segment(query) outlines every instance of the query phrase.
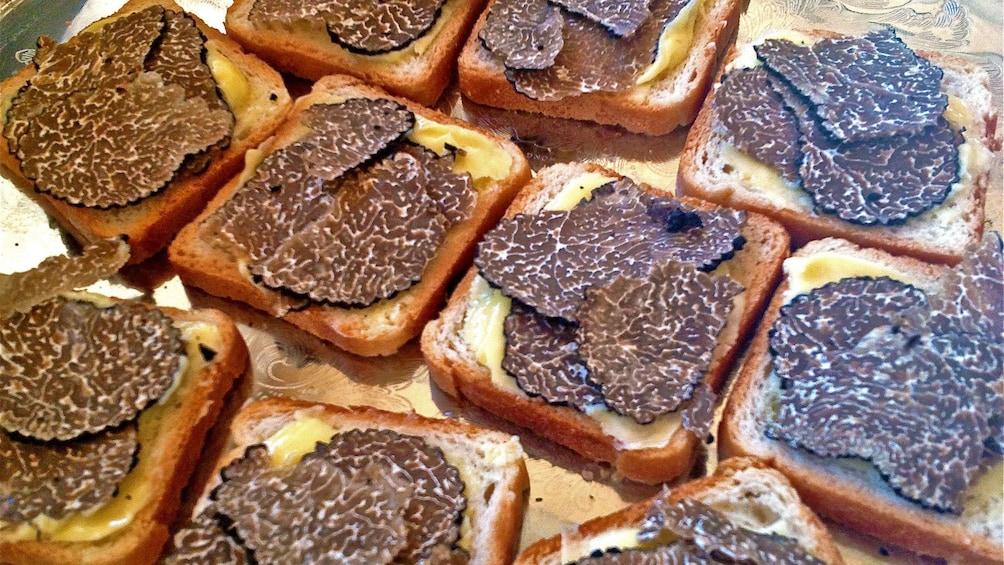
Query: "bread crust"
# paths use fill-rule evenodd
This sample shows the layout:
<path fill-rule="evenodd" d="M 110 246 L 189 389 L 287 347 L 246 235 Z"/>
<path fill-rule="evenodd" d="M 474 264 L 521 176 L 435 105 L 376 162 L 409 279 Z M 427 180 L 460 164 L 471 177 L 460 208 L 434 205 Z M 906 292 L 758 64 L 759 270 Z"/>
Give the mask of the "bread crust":
<path fill-rule="evenodd" d="M 228 34 L 246 48 L 282 71 L 313 81 L 332 74 L 349 74 L 384 89 L 393 94 L 408 98 L 426 106 L 433 106 L 453 78 L 458 53 L 473 23 L 483 8 L 486 0 L 448 0 L 449 15 L 438 33 L 422 54 L 413 54 L 400 61 L 388 60 L 388 56 L 354 53 L 331 41 L 326 36 L 318 37 L 290 30 L 257 28 L 249 21 L 248 16 L 255 0 L 236 0 L 227 11 L 225 22 Z"/>
<path fill-rule="evenodd" d="M 561 118 L 567 118 L 623 127 L 628 131 L 651 135 L 663 135 L 693 121 L 712 82 L 719 60 L 733 40 L 738 26 L 739 16 L 744 4 L 743 0 L 701 0 L 703 4 L 697 18 L 692 46 L 687 58 L 651 87 L 636 87 L 628 91 L 585 93 L 555 101 L 538 101 L 519 93 L 505 77 L 505 70 L 483 46 L 478 36 L 492 5 L 481 14 L 461 52 L 458 64 L 459 87 L 464 96 L 477 103 L 493 107 L 530 112 Z"/>
<path fill-rule="evenodd" d="M 0 136 L 0 171 L 16 185 L 35 199 L 43 209 L 79 242 L 84 243 L 125 235 L 129 240 L 131 254 L 129 264 L 138 263 L 150 257 L 166 246 L 181 227 L 196 216 L 219 187 L 240 170 L 245 150 L 256 146 L 268 137 L 281 121 L 291 104 L 291 99 L 279 74 L 255 56 L 245 53 L 238 44 L 189 13 L 207 39 L 206 43 L 240 68 L 250 83 L 258 100 L 255 106 L 236 116 L 248 124 L 240 136 L 234 135 L 229 146 L 216 157 L 203 172 L 170 182 L 164 189 L 135 203 L 121 207 L 101 209 L 76 206 L 50 195 L 35 190 L 34 182 L 24 176 L 17 159 L 11 152 L 5 137 Z M 30 64 L 17 74 L 0 84 L 0 127 L 3 127 L 8 106 L 18 91 L 30 81 L 36 71 Z M 171 0 L 131 0 L 111 17 L 134 12 L 153 5 L 161 5 L 170 10 L 184 11 Z"/>
<path fill-rule="evenodd" d="M 935 210 L 957 209 L 959 220 L 951 231 L 928 227 L 933 213 L 929 212 L 896 226 L 859 225 L 825 214 L 819 214 L 802 205 L 780 206 L 737 175 L 720 170 L 722 139 L 715 134 L 715 111 L 712 99 L 720 80 L 712 87 L 700 112 L 688 133 L 678 168 L 678 194 L 697 197 L 723 205 L 760 212 L 782 223 L 789 232 L 796 247 L 823 237 L 840 237 L 864 246 L 884 249 L 894 254 L 910 255 L 929 262 L 955 264 L 961 259 L 961 250 L 980 239 L 984 227 L 986 191 L 990 189 L 993 169 L 1001 167 L 1002 128 L 998 127 L 999 111 L 991 101 L 989 75 L 976 64 L 945 54 L 919 51 L 918 55 L 931 61 L 947 72 L 943 89 L 965 101 L 976 117 L 971 128 L 966 130 L 967 138 L 980 144 L 989 152 L 987 162 L 978 168 L 973 179 L 953 191 L 953 195 Z M 726 69 L 742 51 L 742 45 L 731 47 L 721 68 Z M 799 32 L 815 40 L 837 35 L 820 29 Z"/>
<path fill-rule="evenodd" d="M 765 437 L 759 413 L 772 391 L 768 381 L 770 371 L 769 333 L 779 314 L 789 282 L 782 280 L 755 335 L 747 357 L 736 379 L 724 410 L 718 436 L 719 453 L 722 457 L 745 456 L 761 458 L 786 475 L 806 503 L 822 515 L 860 531 L 917 552 L 941 557 L 957 563 L 998 563 L 1004 560 L 1004 549 L 1000 544 L 969 530 L 953 515 L 925 509 L 896 495 L 874 471 L 864 475 L 839 468 L 829 459 L 815 456 Z M 827 238 L 810 243 L 792 256 L 800 257 L 823 251 L 833 251 L 877 261 L 915 277 L 922 283 L 932 284 L 942 276 L 944 267 L 925 263 L 909 257 L 893 256 L 880 250 L 863 248 L 845 240 Z M 1004 524 L 997 523 L 997 532 L 1001 531 Z"/>
<path fill-rule="evenodd" d="M 241 272 L 238 263 L 243 253 L 220 239 L 206 222 L 207 218 L 224 204 L 240 187 L 240 177 L 233 178 L 219 193 L 196 220 L 182 230 L 169 249 L 169 260 L 183 281 L 219 296 L 241 301 L 289 322 L 345 350 L 364 356 L 389 355 L 419 334 L 427 320 L 434 316 L 444 300 L 447 287 L 472 258 L 475 242 L 501 215 L 515 193 L 530 178 L 530 169 L 525 157 L 515 145 L 495 134 L 368 86 L 358 79 L 344 75 L 332 75 L 317 82 L 311 94 L 299 99 L 287 122 L 277 133 L 276 141 L 285 139 L 297 130 L 296 116 L 314 101 L 321 101 L 340 95 L 391 98 L 405 105 L 413 112 L 442 124 L 452 125 L 483 133 L 511 158 L 512 162 L 508 175 L 493 186 L 480 190 L 477 205 L 470 219 L 450 229 L 444 242 L 415 285 L 367 308 L 347 308 L 315 303 L 299 310 L 290 310 L 281 294 L 256 284 Z"/>
<path fill-rule="evenodd" d="M 181 503 L 182 491 L 198 463 L 205 437 L 223 406 L 224 398 L 234 382 L 246 370 L 249 359 L 247 348 L 235 325 L 226 315 L 216 310 L 184 311 L 172 308 L 159 308 L 175 321 L 210 323 L 218 329 L 220 347 L 213 359 L 197 373 L 186 378 L 186 384 L 171 397 L 162 416 L 158 420 L 140 421 L 140 434 L 145 434 L 145 429 L 155 430 L 157 439 L 151 444 L 140 444 L 140 459 L 145 462 L 142 483 L 150 493 L 150 502 L 141 508 L 130 523 L 103 539 L 87 542 L 73 542 L 38 540 L 14 541 L 0 533 L 0 562 L 16 565 L 61 565 L 69 563 L 84 565 L 137 565 L 155 562 L 169 536 L 169 528 Z"/>
<path fill-rule="evenodd" d="M 467 492 L 468 506 L 475 511 L 463 543 L 470 546 L 472 565 L 484 565 L 511 562 L 517 550 L 529 488 L 529 480 L 520 445 L 514 438 L 499 431 L 480 427 L 449 418 L 430 418 L 411 412 L 391 412 L 367 406 L 347 407 L 282 398 L 272 398 L 249 403 L 238 412 L 232 423 L 231 437 L 234 448 L 218 463 L 221 470 L 228 462 L 242 455 L 248 446 L 260 443 L 301 415 L 320 419 L 339 430 L 377 428 L 422 437 L 432 445 L 452 444 L 467 455 L 464 461 L 448 460 L 451 464 L 472 473 L 480 469 L 486 478 L 479 492 Z M 499 449 L 504 455 L 495 460 L 485 453 L 491 447 Z M 205 497 L 216 484 L 208 484 L 203 492 Z"/>
<path fill-rule="evenodd" d="M 490 371 L 472 356 L 460 333 L 464 320 L 470 287 L 478 273 L 477 267 L 472 267 L 453 293 L 447 306 L 422 332 L 421 347 L 433 381 L 447 394 L 480 407 L 592 459 L 609 463 L 627 478 L 644 483 L 655 484 L 676 478 L 691 467 L 701 439 L 681 427 L 664 447 L 627 450 L 619 446 L 614 438 L 605 434 L 595 420 L 574 408 L 549 404 L 542 399 L 504 390 L 492 383 Z M 750 248 L 757 248 L 756 257 L 750 256 L 742 260 L 756 266 L 755 273 L 747 272 L 742 314 L 737 324 L 737 342 L 719 352 L 706 373 L 705 381 L 718 392 L 746 334 L 751 331 L 779 276 L 781 263 L 788 253 L 789 239 L 781 227 L 762 216 L 751 214 L 744 232 Z M 577 163 L 544 169 L 521 191 L 506 213 L 507 218 L 519 213 L 539 210 L 550 196 L 563 185 L 561 180 L 587 172 L 601 172 L 616 179 L 618 174 L 591 163 Z M 709 204 L 693 199 L 682 199 L 686 204 L 705 209 L 712 208 Z"/>
<path fill-rule="evenodd" d="M 664 490 L 653 498 L 632 504 L 610 514 L 594 518 L 574 527 L 570 535 L 580 539 L 588 539 L 616 529 L 640 526 L 650 506 L 659 498 L 673 504 L 688 498 L 713 505 L 713 500 L 725 497 L 734 502 L 729 509 L 740 513 L 747 498 L 767 507 L 780 520 L 791 522 L 801 535 L 796 536 L 803 548 L 829 565 L 841 565 L 843 561 L 838 549 L 821 520 L 806 506 L 802 504 L 788 480 L 761 460 L 737 457 L 721 463 L 712 475 L 698 479 Z M 517 556 L 514 565 L 562 565 L 562 535 L 536 541 Z M 763 501 L 765 491 L 770 493 L 774 505 Z M 749 503 L 749 515 L 756 516 L 755 503 Z"/>

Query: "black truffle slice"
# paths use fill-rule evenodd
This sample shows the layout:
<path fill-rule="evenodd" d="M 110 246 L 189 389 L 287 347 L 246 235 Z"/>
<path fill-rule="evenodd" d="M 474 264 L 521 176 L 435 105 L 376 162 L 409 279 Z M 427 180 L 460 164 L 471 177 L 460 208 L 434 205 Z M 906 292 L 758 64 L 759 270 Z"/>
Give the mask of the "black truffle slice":
<path fill-rule="evenodd" d="M 942 280 L 943 291 L 930 297 L 933 321 L 932 328 L 937 333 L 955 331 L 982 336 L 999 341 L 1004 333 L 1004 256 L 1001 238 L 998 232 L 987 231 L 977 245 L 967 249 L 960 264 L 945 275 Z"/>
<path fill-rule="evenodd" d="M 402 48 L 419 38 L 432 27 L 438 17 L 445 0 L 383 0 L 376 2 L 354 2 L 350 0 L 327 0 L 319 2 L 306 2 L 295 0 L 257 0 L 248 16 L 254 24 L 259 25 L 274 22 L 287 24 L 305 20 L 325 24 L 332 41 L 352 51 L 368 54 L 384 53 Z"/>
<path fill-rule="evenodd" d="M 316 562 L 322 558 L 341 563 L 389 563 L 406 543 L 405 508 L 413 488 L 401 474 L 375 461 L 361 469 L 345 468 L 321 450 L 307 454 L 295 465 L 275 468 L 265 445 L 248 447 L 243 457 L 233 462 L 222 470 L 223 481 L 211 494 L 217 511 L 231 521 L 234 530 L 259 564 Z"/>
<path fill-rule="evenodd" d="M 651 548 L 640 549 L 632 548 L 624 550 L 614 549 L 598 554 L 594 554 L 577 560 L 574 565 L 700 565 L 717 562 L 713 556 L 707 554 L 691 543 L 684 541 L 678 541 L 668 545 L 661 545 Z"/>
<path fill-rule="evenodd" d="M 648 202 L 647 214 L 659 223 L 662 230 L 660 243 L 652 248 L 654 257 L 657 262 L 674 261 L 689 264 L 702 271 L 709 272 L 715 269 L 720 263 L 733 257 L 736 252 L 742 249 L 746 241 L 741 231 L 747 219 L 746 211 L 721 208 L 710 210 L 697 210 L 667 199 L 655 198 Z"/>
<path fill-rule="evenodd" d="M 650 276 L 644 279 L 621 277 L 609 284 L 588 289 L 585 303 L 580 313 L 578 338 L 581 354 L 589 369 L 590 378 L 600 384 L 607 405 L 618 413 L 630 416 L 640 423 L 649 423 L 662 414 L 674 411 L 690 398 L 711 361 L 718 335 L 725 325 L 732 306 L 732 298 L 742 290 L 742 286 L 727 276 L 711 276 L 678 262 L 655 266 Z"/>
<path fill-rule="evenodd" d="M 84 512 L 100 506 L 112 498 L 120 482 L 133 466 L 138 446 L 135 426 L 127 426 L 67 442 L 39 442 L 21 439 L 0 430 L 0 520 L 16 524 L 30 521 L 43 515 L 53 519 L 60 519 L 72 513 Z"/>
<path fill-rule="evenodd" d="M 927 296 L 918 288 L 887 278 L 845 278 L 796 297 L 781 309 L 779 318 L 770 332 L 769 340 L 775 372 L 783 378 L 796 378 L 800 375 L 812 372 L 827 363 L 830 357 L 840 351 L 852 348 L 872 330 L 887 325 L 902 313 L 918 307 L 927 308 Z"/>
<path fill-rule="evenodd" d="M 109 239 L 92 242 L 85 246 L 79 255 L 73 256 L 60 255 L 47 258 L 35 268 L 21 273 L 0 274 L 0 318 L 16 313 L 27 313 L 35 306 L 63 293 L 88 286 L 117 272 L 129 259 L 129 246 L 121 239 Z"/>
<path fill-rule="evenodd" d="M 712 428 L 718 397 L 709 385 L 701 381 L 694 389 L 692 396 L 681 411 L 681 417 L 684 428 L 690 431 L 698 438 L 704 438 L 708 436 Z"/>
<path fill-rule="evenodd" d="M 926 343 L 927 338 L 907 335 L 887 326 L 873 331 L 856 345 L 831 357 L 828 364 L 792 378 L 781 394 L 778 412 L 766 430 L 769 435 L 822 456 L 852 456 L 870 460 L 893 488 L 905 497 L 937 510 L 959 512 L 965 487 L 979 471 L 984 449 L 984 441 L 990 434 L 986 419 L 971 395 L 969 383 L 955 374 L 939 352 Z"/>
<path fill-rule="evenodd" d="M 364 306 L 408 288 L 418 280 L 444 239 L 447 227 L 445 218 L 424 188 L 427 169 L 423 162 L 437 159 L 430 151 L 414 154 L 402 151 L 372 166 L 355 181 L 346 181 L 336 194 L 330 213 L 289 239 L 277 249 L 273 257 L 251 266 L 251 271 L 261 276 L 265 285 L 308 296 L 316 301 Z"/>
<path fill-rule="evenodd" d="M 842 141 L 857 141 L 918 132 L 936 123 L 947 106 L 947 96 L 941 92 L 942 70 L 914 53 L 889 29 L 883 29 L 858 37 L 843 37 L 819 40 L 809 48 L 784 40 L 769 40 L 756 47 L 757 54 L 767 66 L 786 78 L 794 87 L 811 101 L 827 132 Z"/>
<path fill-rule="evenodd" d="M 608 0 L 554 0 L 555 3 L 574 13 L 584 16 L 601 25 L 618 38 L 633 35 L 650 14 L 649 7 L 649 0 L 632 0 L 628 1 Z"/>
<path fill-rule="evenodd" d="M 350 430 L 335 436 L 328 445 L 317 448 L 348 471 L 359 472 L 375 461 L 390 468 L 398 469 L 413 489 L 404 510 L 407 532 L 407 544 L 398 555 L 398 559 L 405 563 L 416 562 L 429 557 L 436 546 L 451 547 L 459 539 L 461 515 L 467 503 L 464 494 L 464 486 L 457 469 L 445 460 L 442 451 L 429 445 L 421 437 L 399 434 L 390 430 Z"/>
<path fill-rule="evenodd" d="M 761 66 L 750 69 L 739 69 L 728 74 L 714 93 L 712 103 L 717 121 L 728 133 L 728 139 L 743 153 L 779 171 L 786 181 L 796 183 L 800 181 L 799 168 L 801 163 L 800 134 L 797 118 L 789 110 L 777 89 L 788 88 L 783 82 L 771 80 L 769 72 Z"/>
<path fill-rule="evenodd" d="M 864 225 L 901 223 L 942 203 L 960 174 L 958 149 L 961 139 L 942 117 L 935 124 L 915 134 L 873 139 L 856 143 L 838 143 L 831 140 L 818 126 L 809 128 L 804 132 L 804 159 L 801 170 L 802 188 L 812 195 L 815 204 L 822 212 L 835 215 L 845 220 Z"/>
<path fill-rule="evenodd" d="M 157 73 L 144 73 L 126 87 L 114 87 L 74 93 L 51 105 L 46 112 L 36 117 L 20 140 L 19 156 L 24 174 L 35 182 L 37 189 L 77 205 L 104 208 L 129 204 L 160 190 L 175 174 L 188 155 L 201 152 L 229 134 L 233 117 L 226 109 L 210 109 L 202 98 L 186 98 L 183 87 L 165 83 Z"/>
<path fill-rule="evenodd" d="M 252 562 L 247 550 L 232 536 L 226 530 L 220 520 L 211 515 L 212 505 L 208 509 L 201 513 L 177 532 L 173 539 L 173 546 L 162 560 L 165 565 L 245 565 Z"/>
<path fill-rule="evenodd" d="M 517 301 L 513 301 L 511 309 L 504 322 L 505 352 L 501 366 L 515 378 L 521 389 L 531 396 L 538 396 L 550 403 L 565 404 L 581 409 L 591 405 L 602 404 L 603 399 L 599 390 L 588 378 L 588 369 L 579 354 L 579 346 L 575 339 L 576 328 L 558 318 L 548 318 Z"/>
<path fill-rule="evenodd" d="M 507 69 L 506 76 L 517 91 L 535 100 L 554 101 L 584 93 L 602 91 L 617 91 L 632 87 L 636 79 L 655 59 L 660 38 L 665 25 L 674 18 L 686 4 L 688 0 L 655 0 L 650 4 L 651 14 L 632 36 L 618 39 L 601 26 L 582 16 L 566 12 L 562 29 L 563 45 L 551 66 L 538 70 Z"/>
<path fill-rule="evenodd" d="M 40 440 L 65 440 L 111 427 L 134 418 L 140 410 L 159 397 L 170 387 L 183 364 L 185 354 L 180 333 L 165 314 L 136 303 L 121 303 L 105 308 L 86 302 L 57 298 L 37 306 L 28 313 L 0 319 L 0 347 L 5 353 L 0 359 L 0 428 Z"/>
<path fill-rule="evenodd" d="M 35 60 L 37 70 L 30 82 L 11 102 L 11 107 L 7 114 L 4 134 L 12 151 L 19 151 L 19 139 L 27 130 L 32 119 L 46 112 L 48 107 L 72 93 L 127 83 L 143 71 L 144 61 L 151 47 L 158 39 L 165 25 L 163 8 L 157 5 L 112 20 L 96 31 L 82 32 L 73 43 L 54 44 L 39 50 Z"/>
<path fill-rule="evenodd" d="M 513 69 L 544 69 L 551 66 L 564 44 L 562 35 L 563 19 L 560 9 L 552 5 L 546 0 L 497 0 L 491 7 L 484 24 L 479 33 L 479 38 L 484 46 L 496 56 L 503 60 L 505 67 Z"/>
<path fill-rule="evenodd" d="M 762 534 L 737 526 L 721 513 L 704 503 L 691 499 L 682 499 L 674 504 L 658 498 L 647 511 L 639 536 L 641 540 L 655 539 L 665 532 L 671 533 L 678 537 L 691 543 L 707 555 L 714 556 L 714 562 L 733 563 L 757 563 L 796 564 L 806 565 L 824 563 L 805 551 L 794 539 L 772 534 Z"/>

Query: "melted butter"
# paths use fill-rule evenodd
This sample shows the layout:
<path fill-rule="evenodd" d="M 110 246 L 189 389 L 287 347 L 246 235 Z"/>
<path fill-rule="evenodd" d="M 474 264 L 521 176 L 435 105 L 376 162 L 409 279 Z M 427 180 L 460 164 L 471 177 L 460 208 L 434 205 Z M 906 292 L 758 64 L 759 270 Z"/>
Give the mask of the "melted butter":
<path fill-rule="evenodd" d="M 812 208 L 812 198 L 796 184 L 785 181 L 777 170 L 753 158 L 746 155 L 733 145 L 729 143 L 723 143 L 721 156 L 727 168 L 731 168 L 730 174 L 739 177 L 744 185 L 754 187 L 759 194 L 767 198 L 780 207 L 789 208 Z"/>
<path fill-rule="evenodd" d="M 207 46 L 207 63 L 214 80 L 221 91 L 224 100 L 235 115 L 239 115 L 245 112 L 251 103 L 252 96 L 249 81 L 240 68 L 224 56 L 215 48 Z"/>
<path fill-rule="evenodd" d="M 948 95 L 948 104 L 943 114 L 943 116 L 955 130 L 972 128 L 974 124 L 974 117 L 972 112 L 962 99 L 952 95 Z"/>
<path fill-rule="evenodd" d="M 564 187 L 544 206 L 544 210 L 553 211 L 569 211 L 581 202 L 590 200 L 595 189 L 617 179 L 602 173 L 590 172 L 578 176 Z"/>
<path fill-rule="evenodd" d="M 299 462 L 302 457 L 316 448 L 317 443 L 327 443 L 338 431 L 331 425 L 317 418 L 311 417 L 301 417 L 298 413 L 295 421 L 283 427 L 263 442 L 266 446 L 271 456 L 272 464 L 277 467 L 291 466 Z"/>
<path fill-rule="evenodd" d="M 469 173 L 477 190 L 484 189 L 507 177 L 512 165 L 512 157 L 484 134 L 467 128 L 439 123 L 416 114 L 415 126 L 408 136 L 410 140 L 440 155 L 444 155 L 450 147 L 461 149 L 456 154 L 453 172 L 458 174 Z"/>
<path fill-rule="evenodd" d="M 574 563 L 596 552 L 602 552 L 616 548 L 621 550 L 653 547 L 658 544 L 652 543 L 643 544 L 637 539 L 641 531 L 639 527 L 623 527 L 601 532 L 595 535 L 584 538 L 573 535 L 566 535 L 562 536 L 561 555 L 561 563 Z"/>
<path fill-rule="evenodd" d="M 817 253 L 804 257 L 790 257 L 784 261 L 783 268 L 789 286 L 784 298 L 786 303 L 796 296 L 844 278 L 865 277 L 887 277 L 908 284 L 917 285 L 915 277 L 874 261 L 856 256 L 830 251 Z"/>
<path fill-rule="evenodd" d="M 143 410 L 139 417 L 139 435 L 140 449 L 138 462 L 118 486 L 117 494 L 103 505 L 84 513 L 74 514 L 58 520 L 43 516 L 30 523 L 20 524 L 4 532 L 4 537 L 15 540 L 26 540 L 35 539 L 39 533 L 45 538 L 53 541 L 76 542 L 96 541 L 109 536 L 130 523 L 138 513 L 150 502 L 150 493 L 147 487 L 152 463 L 143 457 L 143 445 L 151 442 L 158 431 L 160 420 L 169 408 L 166 401 L 180 390 L 194 385 L 194 375 L 206 365 L 198 346 L 203 345 L 214 350 L 220 350 L 220 337 L 215 326 L 199 322 L 176 322 L 185 341 L 185 351 L 189 361 L 186 369 L 160 401 Z"/>
<path fill-rule="evenodd" d="M 675 68 L 685 60 L 693 42 L 697 18 L 702 6 L 702 0 L 690 0 L 687 4 L 665 28 L 660 38 L 656 58 L 636 80 L 636 85 L 640 86 L 655 82 L 667 72 Z"/>

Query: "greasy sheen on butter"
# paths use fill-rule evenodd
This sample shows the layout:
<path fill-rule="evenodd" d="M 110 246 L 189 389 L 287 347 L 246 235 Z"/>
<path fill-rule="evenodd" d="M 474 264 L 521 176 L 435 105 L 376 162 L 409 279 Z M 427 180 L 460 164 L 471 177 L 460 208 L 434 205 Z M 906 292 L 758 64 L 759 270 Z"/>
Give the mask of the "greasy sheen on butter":
<path fill-rule="evenodd" d="M 664 29 L 658 45 L 656 57 L 652 64 L 636 79 L 636 86 L 648 85 L 655 82 L 668 72 L 676 68 L 686 59 L 694 40 L 697 18 L 704 6 L 703 0 L 689 0 L 687 4 L 678 14 Z"/>
<path fill-rule="evenodd" d="M 469 173 L 476 190 L 482 190 L 505 178 L 509 173 L 512 163 L 512 157 L 484 134 L 467 128 L 440 123 L 415 114 L 416 121 L 413 129 L 408 135 L 408 139 L 440 155 L 445 154 L 449 148 L 458 148 L 453 169 L 454 173 Z"/>
<path fill-rule="evenodd" d="M 176 380 L 176 384 L 156 403 L 143 410 L 139 416 L 138 439 L 140 447 L 137 464 L 122 481 L 115 496 L 104 505 L 85 513 L 74 514 L 58 520 L 42 516 L 30 523 L 21 524 L 7 529 L 0 527 L 2 537 L 14 540 L 31 540 L 40 536 L 51 541 L 72 542 L 85 542 L 101 540 L 129 525 L 138 513 L 152 501 L 149 489 L 150 476 L 155 470 L 149 458 L 144 456 L 144 446 L 153 443 L 160 430 L 161 420 L 170 408 L 170 399 L 184 394 L 190 389 L 199 385 L 194 376 L 207 365 L 200 351 L 200 345 L 216 351 L 222 346 L 216 326 L 202 322 L 177 321 L 175 325 L 181 329 L 188 361 L 186 369 Z"/>
<path fill-rule="evenodd" d="M 826 251 L 804 256 L 790 257 L 784 261 L 783 268 L 788 286 L 785 296 L 785 303 L 790 302 L 795 296 L 807 293 L 815 289 L 844 278 L 867 277 L 877 278 L 886 277 L 908 284 L 917 285 L 916 277 L 875 261 L 834 251 Z"/>

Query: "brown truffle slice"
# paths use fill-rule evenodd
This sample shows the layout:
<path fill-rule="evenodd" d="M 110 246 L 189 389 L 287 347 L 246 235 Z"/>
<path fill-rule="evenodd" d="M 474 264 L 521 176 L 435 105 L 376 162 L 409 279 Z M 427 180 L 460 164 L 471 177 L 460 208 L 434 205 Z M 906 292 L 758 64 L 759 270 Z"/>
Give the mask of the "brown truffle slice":
<path fill-rule="evenodd" d="M 810 100 L 826 131 L 840 140 L 850 142 L 904 134 L 916 133 L 936 123 L 947 106 L 947 95 L 941 92 L 942 71 L 927 60 L 916 55 L 887 27 L 859 37 L 842 37 L 822 39 L 807 47 L 785 40 L 768 40 L 756 47 L 757 55 L 767 66 L 781 75 Z"/>
<path fill-rule="evenodd" d="M 557 4 L 570 11 L 586 17 L 592 21 L 601 25 L 618 38 L 633 35 L 650 14 L 649 6 L 650 0 L 552 0 Z"/>
<path fill-rule="evenodd" d="M 588 369 L 579 354 L 579 346 L 575 339 L 576 327 L 558 318 L 548 318 L 517 301 L 513 301 L 511 309 L 504 322 L 505 348 L 502 367 L 515 378 L 520 388 L 529 395 L 538 396 L 550 403 L 567 404 L 582 410 L 587 406 L 601 404 L 603 399 L 598 387 L 588 380 Z"/>
<path fill-rule="evenodd" d="M 101 208 L 126 205 L 159 191 L 174 175 L 188 155 L 200 152 L 229 134 L 233 116 L 226 110 L 211 110 L 202 98 L 185 99 L 184 88 L 173 84 L 165 84 L 158 73 L 144 73 L 124 88 L 114 87 L 74 93 L 51 105 L 47 112 L 36 117 L 20 140 L 20 155 L 23 174 L 35 181 L 37 189 L 74 204 Z"/>
<path fill-rule="evenodd" d="M 15 313 L 27 313 L 35 306 L 66 292 L 85 287 L 114 274 L 126 263 L 129 257 L 129 248 L 123 239 L 96 240 L 85 246 L 80 255 L 74 256 L 59 255 L 47 258 L 36 267 L 28 271 L 6 275 L 0 273 L 0 319 Z"/>
<path fill-rule="evenodd" d="M 662 414 L 677 410 L 692 394 L 711 361 L 717 339 L 732 308 L 732 299 L 743 287 L 727 276 L 711 276 L 678 263 L 656 265 L 649 277 L 642 279 L 621 277 L 609 284 L 588 289 L 580 317 L 579 338 L 581 355 L 586 361 L 591 379 L 600 384 L 606 403 L 615 411 L 633 418 L 640 423 L 649 423 Z"/>
<path fill-rule="evenodd" d="M 254 25 L 268 25 L 273 22 L 288 24 L 298 21 L 310 21 L 325 25 L 332 40 L 350 50 L 367 54 L 378 54 L 402 48 L 419 38 L 435 24 L 445 0 L 387 0 L 364 2 L 354 2 L 350 0 L 326 0 L 318 2 L 307 2 L 300 0 L 257 0 L 248 16 Z"/>
<path fill-rule="evenodd" d="M 538 70 L 507 69 L 506 76 L 517 91 L 535 100 L 554 101 L 584 93 L 618 91 L 632 87 L 636 79 L 655 59 L 659 40 L 666 23 L 672 20 L 686 4 L 687 0 L 655 0 L 650 4 L 651 14 L 632 36 L 618 39 L 601 26 L 582 16 L 566 12 L 562 29 L 563 45 L 551 66 Z"/>
<path fill-rule="evenodd" d="M 552 65 L 563 46 L 562 28 L 564 20 L 560 9 L 552 5 L 546 0 L 498 0 L 491 6 L 484 25 L 479 32 L 479 38 L 484 46 L 496 56 L 503 60 L 505 67 L 513 69 L 546 69 Z"/>
<path fill-rule="evenodd" d="M 238 536 L 253 553 L 257 563 L 304 563 L 324 559 L 347 564 L 389 563 L 406 544 L 405 508 L 413 489 L 406 479 L 387 466 L 374 461 L 363 468 L 346 469 L 321 449 L 305 455 L 296 465 L 275 468 L 264 444 L 248 447 L 243 457 L 227 465 L 222 471 L 223 482 L 211 492 L 217 511 L 231 521 Z"/>
<path fill-rule="evenodd" d="M 211 504 L 208 509 L 197 516 L 177 532 L 173 538 L 173 546 L 163 558 L 164 565 L 245 565 L 252 562 L 247 550 L 232 536 L 228 533 L 219 520 L 211 515 L 214 511 Z"/>
<path fill-rule="evenodd" d="M 42 516 L 59 520 L 72 513 L 84 512 L 98 507 L 113 498 L 120 482 L 133 466 L 138 446 L 135 426 L 129 425 L 67 442 L 39 442 L 21 439 L 0 430 L 0 522 L 24 523 Z"/>
<path fill-rule="evenodd" d="M 708 437 L 714 422 L 715 410 L 718 400 L 718 396 L 708 384 L 701 382 L 694 389 L 692 396 L 686 403 L 681 411 L 682 426 L 700 438 Z"/>
<path fill-rule="evenodd" d="M 716 562 L 713 556 L 706 554 L 693 544 L 685 541 L 679 541 L 668 545 L 662 545 L 646 549 L 633 548 L 622 550 L 612 550 L 582 558 L 575 562 L 575 565 L 702 565 Z"/>
<path fill-rule="evenodd" d="M 165 314 L 136 303 L 117 303 L 109 307 L 99 307 L 89 302 L 57 298 L 39 305 L 26 314 L 17 314 L 0 320 L 0 347 L 5 353 L 0 360 L 0 428 L 41 440 L 57 439 L 64 440 L 105 429 L 135 418 L 139 411 L 164 393 L 174 381 L 183 364 L 185 354 L 179 330 Z"/>

